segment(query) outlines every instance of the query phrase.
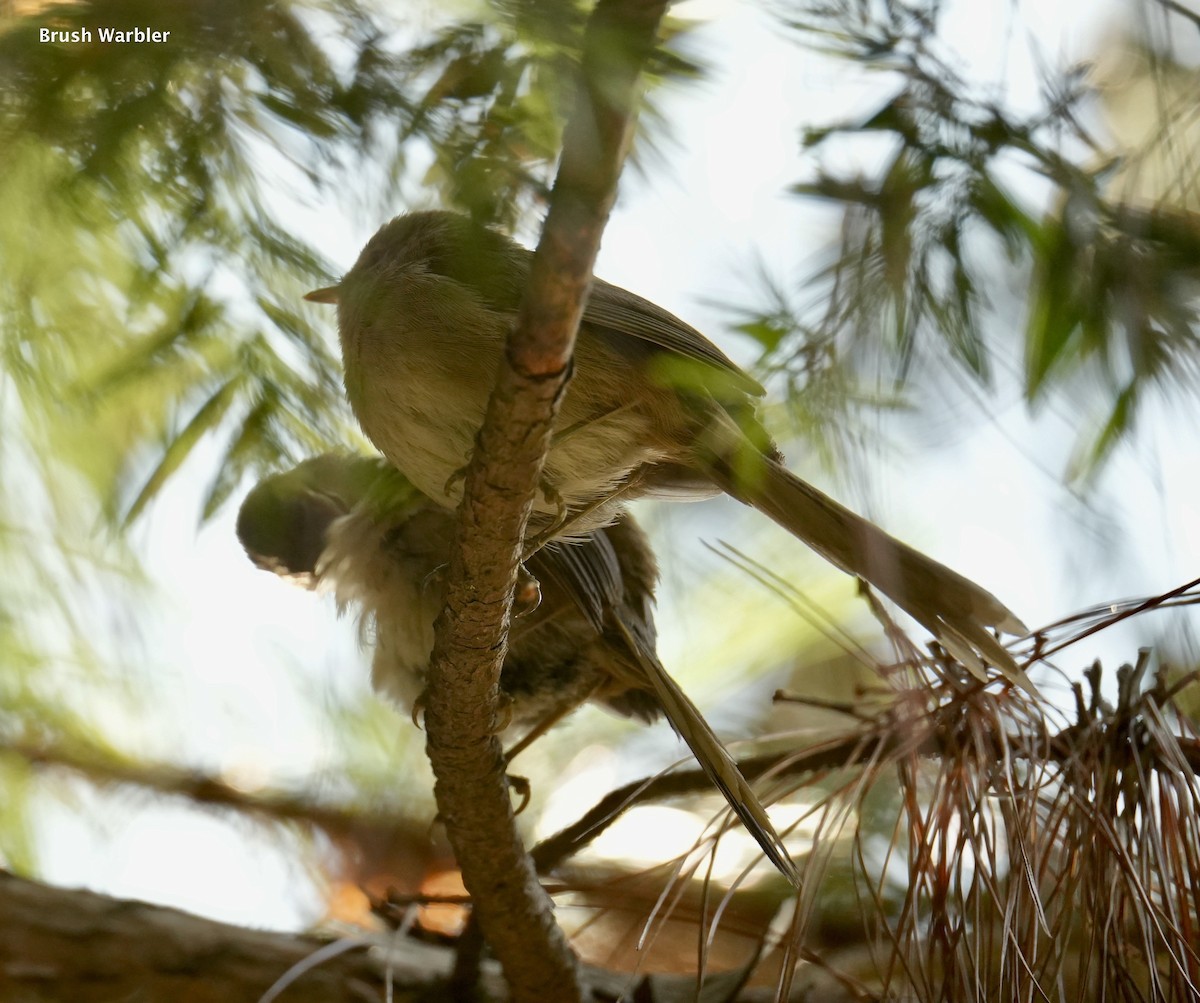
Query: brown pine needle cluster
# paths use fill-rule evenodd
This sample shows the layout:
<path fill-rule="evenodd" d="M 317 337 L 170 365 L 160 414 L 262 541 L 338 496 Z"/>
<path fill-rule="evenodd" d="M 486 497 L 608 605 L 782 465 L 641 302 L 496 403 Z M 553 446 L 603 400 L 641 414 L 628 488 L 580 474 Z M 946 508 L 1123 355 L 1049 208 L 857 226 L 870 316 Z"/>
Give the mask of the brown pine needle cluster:
<path fill-rule="evenodd" d="M 1106 676 L 1095 664 L 1075 686 L 1071 713 L 1007 684 L 982 685 L 942 652 L 920 653 L 889 620 L 889 635 L 904 660 L 880 671 L 881 686 L 845 712 L 850 725 L 776 754 L 742 760 L 743 772 L 757 784 L 765 801 L 808 806 L 789 844 L 804 878 L 799 896 L 777 895 L 775 921 L 759 910 L 759 957 L 753 981 L 773 999 L 1153 1001 L 1200 1000 L 1200 734 L 1173 701 L 1194 679 L 1161 668 L 1152 677 L 1150 653 Z M 662 905 L 678 902 L 699 930 L 701 968 L 721 953 L 723 912 L 745 910 L 750 891 L 711 887 L 695 858 L 673 873 L 674 881 L 704 886 L 705 893 L 667 892 L 644 929 L 643 944 L 668 922 Z M 574 825 L 534 851 L 543 875 L 562 865 L 631 805 L 698 790 L 690 776 L 676 773 L 615 792 Z M 1137 612 L 1195 601 L 1194 583 L 1152 600 L 1107 606 L 1060 623 L 1028 643 L 1031 657 Z M 610 875 L 608 902 L 595 872 L 566 869 L 565 890 L 594 909 L 628 914 L 631 902 L 629 876 Z M 745 942 L 753 933 L 743 921 L 731 933 Z M 639 957 L 629 966 L 655 968 L 654 958 Z"/>

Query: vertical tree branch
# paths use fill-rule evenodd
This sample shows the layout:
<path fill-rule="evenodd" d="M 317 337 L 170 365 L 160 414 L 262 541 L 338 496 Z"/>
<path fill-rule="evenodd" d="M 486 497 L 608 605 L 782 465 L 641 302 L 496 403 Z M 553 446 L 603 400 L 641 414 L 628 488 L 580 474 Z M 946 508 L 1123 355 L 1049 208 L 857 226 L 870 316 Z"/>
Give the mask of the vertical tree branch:
<path fill-rule="evenodd" d="M 599 0 L 585 32 L 579 100 L 564 134 L 564 148 L 549 213 L 519 313 L 467 474 L 456 543 L 447 572 L 448 603 L 437 623 L 425 715 L 437 801 L 483 931 L 501 963 L 516 1001 L 581 1000 L 578 962 L 553 918 L 553 911 L 515 827 L 495 725 L 499 678 L 522 540 L 559 402 L 569 377 L 573 346 L 602 232 L 615 196 L 616 183 L 632 131 L 641 67 L 654 45 L 666 0 Z"/>

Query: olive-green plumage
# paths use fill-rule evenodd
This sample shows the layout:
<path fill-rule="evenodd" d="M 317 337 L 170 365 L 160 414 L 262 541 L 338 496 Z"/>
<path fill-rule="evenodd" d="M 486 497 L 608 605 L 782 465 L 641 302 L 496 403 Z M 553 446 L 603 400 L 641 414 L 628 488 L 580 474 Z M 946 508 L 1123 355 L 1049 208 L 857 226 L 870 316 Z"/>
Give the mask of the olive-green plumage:
<path fill-rule="evenodd" d="M 887 534 L 790 473 L 754 413 L 762 388 L 695 329 L 649 301 L 601 280 L 593 280 L 576 343 L 573 378 L 567 387 L 530 528 L 555 535 L 566 513 L 564 533 L 576 534 L 609 524 L 634 497 L 701 498 L 723 491 L 760 510 L 838 567 L 876 587 L 929 630 L 948 650 L 983 679 L 985 662 L 1028 689 L 1031 683 L 991 630 L 1023 635 L 1027 630 L 1004 604 L 978 585 Z M 461 498 L 462 479 L 530 269 L 531 251 L 459 214 L 432 210 L 399 216 L 377 231 L 339 285 L 309 295 L 317 301 L 336 302 L 348 395 L 363 429 L 384 455 L 428 497 L 450 508 Z"/>

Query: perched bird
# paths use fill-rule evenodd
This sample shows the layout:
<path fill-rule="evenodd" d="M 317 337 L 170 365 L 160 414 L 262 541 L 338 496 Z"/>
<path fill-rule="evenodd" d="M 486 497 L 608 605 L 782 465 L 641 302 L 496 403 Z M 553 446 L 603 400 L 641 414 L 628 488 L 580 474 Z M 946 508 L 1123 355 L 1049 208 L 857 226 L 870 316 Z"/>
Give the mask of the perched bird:
<path fill-rule="evenodd" d="M 1006 606 L 980 586 L 887 534 L 786 470 L 775 444 L 755 416 L 755 399 L 765 391 L 700 333 L 662 308 L 617 286 L 595 278 L 585 307 L 575 349 L 574 366 L 534 507 L 531 530 L 545 538 L 583 533 L 614 521 L 624 501 L 635 497 L 696 498 L 725 492 L 766 514 L 837 567 L 872 584 L 932 633 L 946 649 L 982 679 L 985 661 L 1030 690 L 1025 674 L 989 629 L 1024 635 L 1028 630 Z M 532 253 L 505 236 L 452 212 L 428 211 L 399 216 L 378 230 L 338 285 L 308 294 L 316 302 L 336 302 L 348 397 L 360 423 L 379 450 L 427 496 L 450 508 L 461 498 L 462 479 L 530 269 Z"/>
<path fill-rule="evenodd" d="M 549 544 L 528 559 L 526 583 L 540 584 L 540 603 L 526 602 L 528 611 L 513 619 L 499 685 L 515 724 L 532 728 L 534 736 L 588 699 L 622 714 L 650 722 L 663 713 L 772 862 L 793 882 L 798 882 L 795 866 L 755 794 L 704 718 L 656 658 L 653 606 L 657 567 L 650 545 L 633 519 L 625 515 L 611 525 L 588 532 L 574 542 Z M 415 707 L 424 691 L 435 620 L 446 600 L 440 572 L 448 559 L 454 528 L 454 514 L 423 497 L 404 477 L 381 459 L 327 453 L 260 482 L 243 501 L 237 520 L 238 537 L 255 565 L 310 587 L 329 586 L 342 606 L 356 607 L 368 618 L 374 630 L 373 686 L 406 708 Z"/>

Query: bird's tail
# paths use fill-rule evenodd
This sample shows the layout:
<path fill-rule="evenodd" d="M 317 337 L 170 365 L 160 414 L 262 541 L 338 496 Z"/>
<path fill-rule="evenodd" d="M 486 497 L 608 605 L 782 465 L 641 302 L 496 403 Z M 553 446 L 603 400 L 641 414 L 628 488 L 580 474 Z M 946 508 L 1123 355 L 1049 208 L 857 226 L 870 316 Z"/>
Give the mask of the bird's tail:
<path fill-rule="evenodd" d="M 720 437 L 727 443 L 737 435 L 735 450 L 713 450 L 707 459 L 706 468 L 716 483 L 730 495 L 758 509 L 833 564 L 872 585 L 930 631 L 946 650 L 982 680 L 986 678 L 985 661 L 1033 695 L 1037 691 L 1009 651 L 1001 645 L 990 629 L 1018 635 L 1029 633 L 1020 620 L 996 597 L 972 581 L 900 541 L 838 503 L 791 473 L 779 462 L 754 450 L 753 462 L 742 468 L 730 456 L 745 456 L 753 447 L 726 416 L 728 423 Z"/>
<path fill-rule="evenodd" d="M 700 766 L 771 862 L 797 889 L 801 886 L 799 872 L 757 796 L 730 755 L 698 709 L 664 668 L 654 653 L 646 650 L 624 623 L 618 623 L 630 648 L 634 652 L 658 702 L 672 727 L 689 748 Z"/>

